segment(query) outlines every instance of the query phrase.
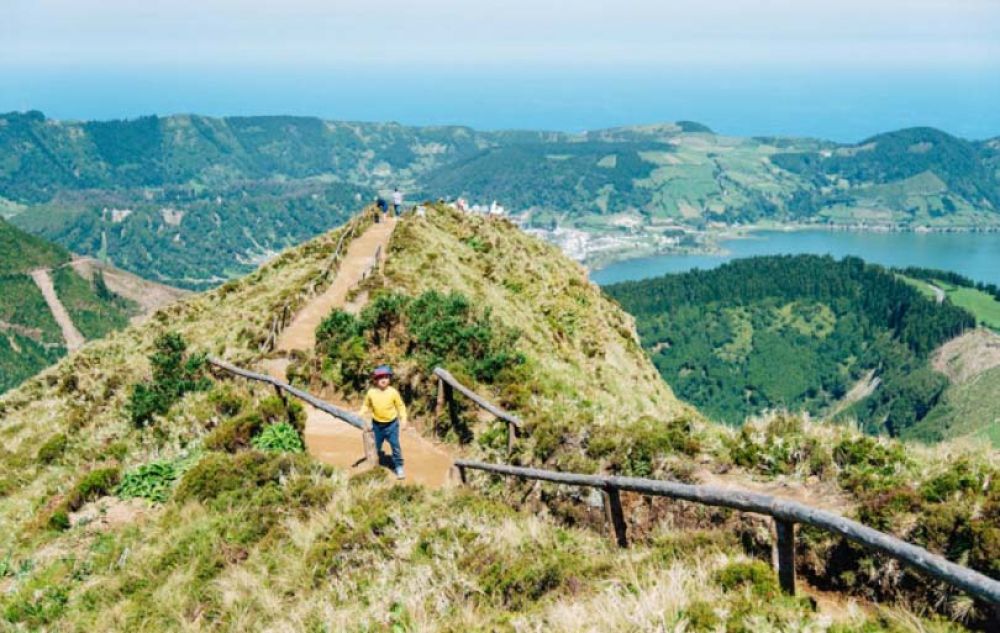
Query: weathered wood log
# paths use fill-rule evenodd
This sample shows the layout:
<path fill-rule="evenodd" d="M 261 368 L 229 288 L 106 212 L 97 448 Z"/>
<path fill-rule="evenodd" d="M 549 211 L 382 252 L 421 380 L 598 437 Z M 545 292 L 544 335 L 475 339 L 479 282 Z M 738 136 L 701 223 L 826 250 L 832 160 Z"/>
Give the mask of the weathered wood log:
<path fill-rule="evenodd" d="M 627 525 L 625 520 L 619 492 L 617 488 L 609 487 L 602 492 L 606 517 L 610 530 L 614 537 L 617 545 L 621 548 L 628 548 L 627 531 Z"/>
<path fill-rule="evenodd" d="M 366 421 L 353 413 L 339 408 L 318 398 L 307 392 L 294 387 L 286 383 L 269 376 L 240 368 L 213 357 L 208 357 L 208 363 L 227 372 L 249 379 L 273 385 L 300 399 L 314 407 L 361 430 L 365 430 L 367 426 Z"/>
<path fill-rule="evenodd" d="M 992 605 L 1000 605 L 1000 582 L 973 570 L 949 561 L 922 548 L 878 531 L 850 519 L 793 501 L 753 492 L 710 486 L 685 484 L 677 482 L 626 477 L 577 474 L 463 460 L 457 460 L 455 465 L 493 473 L 564 484 L 634 492 L 647 495 L 668 497 L 766 515 L 785 522 L 807 524 L 841 536 L 864 547 L 883 553 L 946 583 L 963 590 Z"/>
<path fill-rule="evenodd" d="M 458 381 L 446 370 L 440 367 L 436 367 L 433 373 L 441 380 L 460 392 L 474 402 L 480 407 L 497 417 L 510 423 L 519 428 L 523 428 L 523 423 L 521 419 L 486 400 Z"/>
<path fill-rule="evenodd" d="M 513 453 L 516 437 L 516 426 L 512 423 L 508 421 L 507 426 L 507 455 L 509 456 Z"/>
<path fill-rule="evenodd" d="M 369 426 L 363 430 L 362 438 L 365 461 L 373 465 L 378 465 L 378 451 L 375 442 L 374 432 Z"/>
<path fill-rule="evenodd" d="M 437 385 L 437 395 L 435 411 L 435 419 L 439 420 L 444 411 L 445 401 L 445 384 L 441 378 L 438 378 Z"/>
<path fill-rule="evenodd" d="M 795 550 L 794 523 L 789 521 L 775 519 L 776 538 L 775 545 L 779 584 L 784 594 L 795 596 Z"/>

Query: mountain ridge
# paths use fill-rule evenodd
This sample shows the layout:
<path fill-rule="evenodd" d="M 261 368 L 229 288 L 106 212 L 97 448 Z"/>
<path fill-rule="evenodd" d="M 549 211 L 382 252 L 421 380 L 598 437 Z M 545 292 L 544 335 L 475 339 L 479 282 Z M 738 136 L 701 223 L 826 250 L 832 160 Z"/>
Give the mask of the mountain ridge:
<path fill-rule="evenodd" d="M 714 134 L 694 123 L 653 124 L 574 133 L 537 131 L 482 131 L 460 126 L 413 127 L 396 124 L 329 121 L 313 117 L 212 117 L 181 115 L 114 121 L 62 122 L 32 112 L 0 115 L 0 208 L 20 226 L 87 255 L 106 257 L 122 268 L 174 285 L 200 290 L 251 270 L 262 259 L 344 221 L 355 207 L 399 186 L 410 198 L 465 198 L 480 205 L 498 201 L 531 227 L 547 230 L 557 226 L 615 238 L 637 234 L 652 248 L 664 249 L 675 226 L 697 241 L 705 227 L 766 222 L 890 228 L 973 229 L 1000 227 L 998 169 L 1000 153 L 990 141 L 968 141 L 925 127 L 876 135 L 858 144 L 840 144 L 809 138 L 735 137 Z M 224 261 L 204 254 L 225 252 Z"/>

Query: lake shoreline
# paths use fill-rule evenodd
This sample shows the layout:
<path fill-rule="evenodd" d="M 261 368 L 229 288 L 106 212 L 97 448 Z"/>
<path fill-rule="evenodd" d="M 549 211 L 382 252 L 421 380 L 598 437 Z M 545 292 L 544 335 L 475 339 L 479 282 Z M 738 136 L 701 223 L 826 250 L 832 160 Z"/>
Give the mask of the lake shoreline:
<path fill-rule="evenodd" d="M 665 249 L 654 254 L 648 251 L 612 258 L 608 252 L 600 263 L 585 261 L 590 278 L 601 285 L 685 271 L 695 268 L 711 268 L 737 258 L 767 255 L 807 253 L 831 255 L 839 259 L 846 256 L 857 256 L 869 261 L 891 267 L 916 266 L 954 271 L 978 281 L 1000 284 L 1000 228 L 982 227 L 972 230 L 861 230 L 829 225 L 788 224 L 744 226 L 723 231 L 719 230 L 705 236 L 708 248 L 680 251 Z"/>
<path fill-rule="evenodd" d="M 691 234 L 705 240 L 697 246 L 654 248 L 638 248 L 633 253 L 603 251 L 578 258 L 591 275 L 612 266 L 633 260 L 657 257 L 693 255 L 702 256 L 730 256 L 732 251 L 719 244 L 722 242 L 755 238 L 755 234 L 768 233 L 796 233 L 812 231 L 828 231 L 834 233 L 853 233 L 883 235 L 890 234 L 913 234 L 918 235 L 941 234 L 1000 234 L 1000 224 L 991 226 L 971 226 L 929 227 L 925 226 L 810 223 L 768 223 L 747 225 L 733 225 L 701 231 L 692 230 Z"/>

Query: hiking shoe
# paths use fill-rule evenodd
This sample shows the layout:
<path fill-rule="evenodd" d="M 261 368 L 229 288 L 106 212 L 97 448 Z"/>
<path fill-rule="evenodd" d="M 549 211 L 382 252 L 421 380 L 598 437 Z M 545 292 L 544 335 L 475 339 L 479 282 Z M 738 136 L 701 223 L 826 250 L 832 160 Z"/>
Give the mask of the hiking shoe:
<path fill-rule="evenodd" d="M 397 479 L 404 479 L 405 475 L 404 476 L 404 471 L 402 467 L 397 467 L 395 470 L 395 474 Z"/>

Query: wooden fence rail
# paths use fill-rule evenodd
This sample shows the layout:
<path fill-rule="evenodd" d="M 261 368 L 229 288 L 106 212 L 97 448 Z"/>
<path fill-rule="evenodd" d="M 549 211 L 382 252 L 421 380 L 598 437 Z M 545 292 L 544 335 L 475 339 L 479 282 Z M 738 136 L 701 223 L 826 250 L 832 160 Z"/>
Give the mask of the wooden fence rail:
<path fill-rule="evenodd" d="M 373 432 L 369 422 L 355 414 L 326 402 L 309 393 L 270 376 L 246 370 L 216 358 L 210 356 L 206 361 L 211 365 L 232 374 L 248 379 L 272 385 L 283 399 L 285 392 L 336 418 L 362 431 L 364 455 L 366 460 L 377 463 Z"/>
<path fill-rule="evenodd" d="M 436 367 L 433 373 L 438 379 L 438 386 L 436 416 L 440 417 L 446 404 L 453 424 L 457 422 L 457 412 L 454 406 L 453 390 L 457 390 L 471 400 L 481 408 L 487 411 L 496 417 L 507 422 L 507 428 L 508 432 L 507 443 L 508 454 L 512 452 L 518 429 L 523 428 L 523 421 L 514 415 L 489 402 L 461 383 L 446 370 L 440 367 Z"/>
<path fill-rule="evenodd" d="M 618 495 L 620 491 L 634 492 L 646 495 L 661 496 L 767 515 L 775 520 L 777 537 L 776 547 L 779 581 L 784 592 L 795 594 L 794 542 L 794 525 L 799 523 L 813 526 L 841 536 L 866 548 L 884 553 L 939 580 L 961 589 L 992 605 L 995 611 L 994 619 L 1000 616 L 1000 582 L 980 573 L 947 560 L 924 549 L 868 527 L 850 519 L 793 501 L 753 492 L 659 480 L 625 477 L 577 474 L 456 459 L 455 465 L 461 482 L 467 482 L 467 468 L 507 476 L 601 489 L 605 494 L 605 507 L 619 545 L 627 546 L 626 524 Z"/>
<path fill-rule="evenodd" d="M 368 216 L 364 210 L 346 223 L 331 255 L 324 266 L 321 273 L 310 283 L 303 293 L 285 302 L 273 318 L 268 334 L 258 349 L 262 351 L 273 351 L 279 336 L 291 321 L 293 304 L 298 302 L 302 297 L 309 298 L 315 294 L 320 284 L 325 282 L 346 251 L 346 243 L 355 236 L 358 228 Z"/>

